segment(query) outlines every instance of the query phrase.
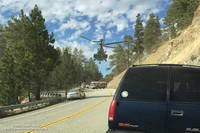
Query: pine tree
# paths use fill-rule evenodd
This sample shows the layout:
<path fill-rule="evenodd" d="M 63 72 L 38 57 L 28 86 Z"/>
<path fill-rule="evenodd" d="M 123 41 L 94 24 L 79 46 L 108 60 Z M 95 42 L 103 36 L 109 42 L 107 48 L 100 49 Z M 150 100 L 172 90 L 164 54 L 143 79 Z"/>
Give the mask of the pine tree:
<path fill-rule="evenodd" d="M 156 16 L 154 14 L 150 14 L 150 17 L 144 30 L 144 46 L 147 52 L 151 50 L 152 47 L 160 41 L 161 32 L 160 27 L 160 25 L 158 17 L 154 17 Z"/>
<path fill-rule="evenodd" d="M 155 30 L 156 35 L 158 38 L 159 40 L 162 34 L 161 31 L 161 28 L 159 20 L 160 20 L 158 16 L 157 16 L 155 20 L 155 28 L 156 32 Z"/>
<path fill-rule="evenodd" d="M 4 35 L 4 31 L 5 31 L 3 26 L 1 24 L 0 26 L 0 59 L 2 57 L 6 46 L 6 41 Z"/>
<path fill-rule="evenodd" d="M 194 13 L 199 5 L 200 5 L 200 0 L 175 0 L 171 1 L 173 2 L 167 12 L 167 15 L 165 19 L 165 23 L 170 32 L 170 34 L 172 38 L 176 37 L 176 34 L 177 30 L 181 30 L 185 28 L 191 24 L 193 19 Z"/>
<path fill-rule="evenodd" d="M 91 58 L 88 60 L 86 59 L 81 50 L 75 49 L 74 48 L 73 53 L 70 48 L 65 48 L 63 52 L 61 52 L 60 59 L 61 63 L 57 66 L 51 74 L 50 78 L 48 79 L 48 83 L 51 84 L 53 84 L 53 86 L 50 86 L 50 88 L 58 90 L 66 90 L 66 91 L 74 87 L 80 86 L 80 83 L 93 81 L 94 80 L 98 80 L 102 78 L 102 76 L 98 69 L 98 67 L 95 63 L 93 59 Z"/>
<path fill-rule="evenodd" d="M 37 100 L 41 99 L 40 98 L 40 90 L 41 90 L 45 80 L 53 69 L 57 64 L 58 54 L 58 50 L 57 52 L 51 44 L 55 42 L 53 35 L 48 33 L 48 31 L 45 26 L 45 20 L 42 15 L 41 12 L 37 6 L 35 6 L 30 15 L 31 16 L 26 16 L 22 9 L 18 17 L 13 17 L 8 23 L 5 27 L 4 36 L 6 46 L 5 51 L 2 58 L 1 71 L 1 79 L 2 85 L 1 83 L 1 88 L 5 90 L 3 95 L 7 97 L 3 100 L 3 104 L 12 104 L 19 103 L 19 97 L 24 95 L 25 92 L 30 96 L 31 91 L 35 95 Z M 4 93 L 9 93 L 7 95 Z"/>
<path fill-rule="evenodd" d="M 59 54 L 59 62 L 60 62 L 58 66 L 52 71 L 49 78 L 48 77 L 47 85 L 49 85 L 50 90 L 66 90 L 66 91 L 75 85 L 73 77 L 74 78 L 73 74 L 75 74 L 75 67 L 76 67 L 74 62 L 72 53 L 70 48 L 65 48 L 62 53 L 58 48 Z"/>
<path fill-rule="evenodd" d="M 76 47 L 73 51 L 73 53 L 72 57 L 75 65 L 74 68 L 75 68 L 74 71 L 73 76 L 72 74 L 73 78 L 74 84 L 79 84 L 83 78 L 83 64 L 85 60 L 85 58 L 83 54 L 83 51 L 82 50 L 78 50 Z"/>
<path fill-rule="evenodd" d="M 98 67 L 95 63 L 93 59 L 94 58 L 91 58 L 85 62 L 84 69 L 84 73 L 83 71 L 84 77 L 84 81 L 86 82 L 97 81 L 101 79 L 102 77 L 101 73 L 99 72 Z"/>
<path fill-rule="evenodd" d="M 115 69 L 115 73 L 117 73 L 117 74 L 123 71 L 127 68 L 127 54 L 125 49 L 121 46 L 118 46 L 113 49 L 113 54 L 109 56 L 110 61 L 111 59 L 110 64 L 110 66 Z"/>
<path fill-rule="evenodd" d="M 127 66 L 128 68 L 131 64 L 132 55 L 133 53 L 132 52 L 134 51 L 131 51 L 131 47 L 133 44 L 133 37 L 130 35 L 124 35 L 124 42 L 126 42 L 124 45 L 127 47 L 123 50 L 126 50 L 124 51 L 126 55 L 125 57 L 127 61 Z"/>
<path fill-rule="evenodd" d="M 135 44 L 138 45 L 143 45 L 144 33 L 144 28 L 142 22 L 140 13 L 139 15 L 138 13 L 136 21 L 135 30 L 134 36 L 136 39 Z"/>
<path fill-rule="evenodd" d="M 55 67 L 57 64 L 58 59 L 59 55 L 57 50 L 54 49 L 53 45 L 52 45 L 55 41 L 53 33 L 49 34 L 47 29 L 46 28 L 45 24 L 45 20 L 42 15 L 42 14 L 37 5 L 35 5 L 34 9 L 31 11 L 30 16 L 30 21 L 32 25 L 32 31 L 31 29 L 32 35 L 31 34 L 32 48 L 32 52 L 34 59 L 33 57 L 34 70 L 35 78 L 34 79 L 37 86 L 34 93 L 38 101 L 40 98 L 40 92 L 42 88 L 44 82 L 46 78 L 49 74 Z"/>
<path fill-rule="evenodd" d="M 2 103 L 6 105 L 19 103 L 19 101 L 18 97 L 22 96 L 28 87 L 26 86 L 29 79 L 30 78 L 29 67 L 28 67 L 30 62 L 28 61 L 29 59 L 27 55 L 30 55 L 27 53 L 29 53 L 26 49 L 26 47 L 24 39 L 26 36 L 25 31 L 24 33 L 25 27 L 25 23 L 27 19 L 22 10 L 20 14 L 18 19 L 16 18 L 12 18 L 12 20 L 8 21 L 8 25 L 4 27 L 3 39 L 6 46 L 5 48 L 4 46 L 4 52 L 1 61 L 1 90 L 4 92 L 2 97 L 5 97 L 3 102 Z"/>
<path fill-rule="evenodd" d="M 136 22 L 135 28 L 135 32 L 134 37 L 136 38 L 135 43 L 136 44 L 133 48 L 133 51 L 136 52 L 136 57 L 140 62 L 140 59 L 142 55 L 144 50 L 143 46 L 144 40 L 144 28 L 142 23 L 141 16 L 139 13 L 136 17 L 137 17 Z"/>

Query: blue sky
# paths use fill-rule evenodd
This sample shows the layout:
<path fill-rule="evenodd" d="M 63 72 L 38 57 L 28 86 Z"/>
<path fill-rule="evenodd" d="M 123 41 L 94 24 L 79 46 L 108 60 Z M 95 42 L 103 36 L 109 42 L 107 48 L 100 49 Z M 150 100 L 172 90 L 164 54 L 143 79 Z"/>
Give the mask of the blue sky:
<path fill-rule="evenodd" d="M 97 50 L 97 45 L 91 43 L 79 37 L 82 35 L 92 39 L 97 40 L 101 38 L 103 34 L 106 34 L 106 42 L 118 41 L 122 40 L 124 34 L 128 34 L 133 35 L 136 16 L 140 12 L 145 25 L 146 20 L 148 20 L 148 16 L 150 13 L 154 13 L 159 16 L 161 24 L 163 23 L 163 18 L 165 17 L 167 8 L 169 7 L 171 0 L 0 0 L 0 24 L 5 24 L 11 16 L 15 16 L 19 13 L 20 9 L 24 9 L 25 13 L 29 13 L 36 3 L 42 11 L 44 18 L 45 16 L 47 28 L 51 31 L 55 33 L 56 41 L 54 45 L 61 48 L 68 47 L 82 49 L 84 54 L 87 58 L 93 57 L 93 55 Z M 103 75 L 110 73 L 107 69 L 109 66 L 109 59 L 107 62 L 97 63 Z M 112 55 L 112 49 L 105 49 L 108 55 Z"/>

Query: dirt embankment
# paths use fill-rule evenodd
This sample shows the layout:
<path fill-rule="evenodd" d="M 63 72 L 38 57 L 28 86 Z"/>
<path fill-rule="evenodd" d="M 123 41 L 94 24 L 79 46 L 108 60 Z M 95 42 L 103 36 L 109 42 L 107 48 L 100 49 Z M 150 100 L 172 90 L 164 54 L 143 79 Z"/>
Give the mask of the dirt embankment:
<path fill-rule="evenodd" d="M 193 21 L 191 25 L 186 29 L 180 32 L 180 35 L 176 38 L 164 43 L 150 54 L 151 55 L 147 55 L 142 61 L 141 64 L 183 64 L 200 65 L 200 6 L 195 13 Z M 115 77 L 113 79 L 108 85 L 108 88 L 117 88 L 118 85 L 125 72 L 122 72 L 122 73 Z"/>
<path fill-rule="evenodd" d="M 125 71 L 121 73 L 113 78 L 113 80 L 112 80 L 108 83 L 107 88 L 116 89 L 117 88 L 119 83 L 120 83 L 120 81 L 123 76 L 125 72 Z"/>

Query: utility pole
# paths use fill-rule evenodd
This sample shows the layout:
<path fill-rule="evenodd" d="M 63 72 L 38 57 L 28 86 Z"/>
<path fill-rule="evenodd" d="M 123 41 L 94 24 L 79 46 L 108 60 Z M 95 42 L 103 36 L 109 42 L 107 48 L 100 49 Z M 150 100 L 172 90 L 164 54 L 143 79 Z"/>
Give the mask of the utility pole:
<path fill-rule="evenodd" d="M 130 65 L 130 50 L 129 52 L 130 48 L 129 47 L 130 43 L 128 41 L 128 69 Z"/>
<path fill-rule="evenodd" d="M 124 37 L 124 41 L 125 43 L 123 44 L 128 45 L 127 48 L 128 46 L 127 51 L 127 68 L 129 68 L 130 64 L 130 44 L 134 42 L 132 36 L 128 35 L 125 35 Z"/>

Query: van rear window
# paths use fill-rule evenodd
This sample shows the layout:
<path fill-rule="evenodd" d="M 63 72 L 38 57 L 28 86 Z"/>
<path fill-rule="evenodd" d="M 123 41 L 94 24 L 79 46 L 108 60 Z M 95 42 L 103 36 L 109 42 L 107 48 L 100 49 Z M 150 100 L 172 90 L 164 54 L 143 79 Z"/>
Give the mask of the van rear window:
<path fill-rule="evenodd" d="M 119 98 L 125 100 L 144 101 L 158 101 L 158 102 L 162 101 L 166 101 L 167 82 L 168 76 L 168 69 L 165 67 L 146 67 L 142 68 L 130 68 L 124 78 L 120 86 L 121 90 L 120 97 L 122 98 Z M 122 97 L 121 94 L 123 91 L 127 91 L 128 92 L 128 96 L 126 97 Z"/>
<path fill-rule="evenodd" d="M 199 69 L 183 68 L 179 68 L 174 71 L 174 77 L 171 88 L 171 96 L 170 100 L 172 101 L 179 102 L 200 102 L 200 71 Z"/>

